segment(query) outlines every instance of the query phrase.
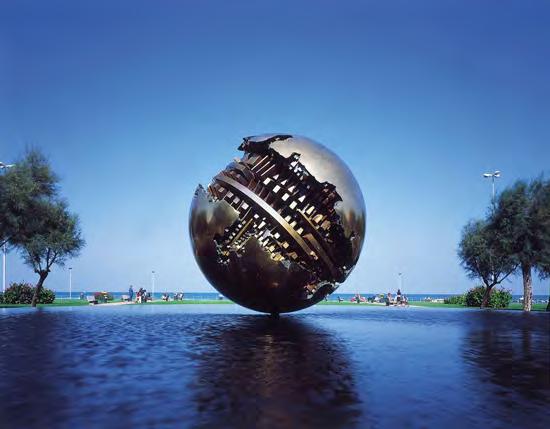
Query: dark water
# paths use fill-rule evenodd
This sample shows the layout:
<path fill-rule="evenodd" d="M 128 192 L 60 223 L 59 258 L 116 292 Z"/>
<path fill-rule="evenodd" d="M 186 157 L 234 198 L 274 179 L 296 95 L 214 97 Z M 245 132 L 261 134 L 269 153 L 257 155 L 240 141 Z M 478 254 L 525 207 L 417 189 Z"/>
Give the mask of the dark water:
<path fill-rule="evenodd" d="M 233 305 L 175 305 L 171 306 L 131 306 L 0 310 L 0 427 L 7 428 L 306 427 L 371 427 L 375 428 L 468 427 L 546 427 L 550 419 L 550 315 L 449 309 L 320 306 L 275 320 L 248 312 Z"/>

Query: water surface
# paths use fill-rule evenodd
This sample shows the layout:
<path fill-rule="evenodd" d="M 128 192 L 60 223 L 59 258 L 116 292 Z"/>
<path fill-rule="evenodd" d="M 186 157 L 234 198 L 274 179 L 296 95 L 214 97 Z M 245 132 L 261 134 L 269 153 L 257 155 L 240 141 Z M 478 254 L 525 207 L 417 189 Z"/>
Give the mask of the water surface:
<path fill-rule="evenodd" d="M 88 307 L 34 309 L 0 309 L 0 423 L 1 428 L 236 427 L 447 427 L 544 427 L 550 418 L 549 340 L 550 315 L 503 311 L 355 306 L 319 306 L 275 320 L 228 304 L 224 305 L 196 305 Z"/>

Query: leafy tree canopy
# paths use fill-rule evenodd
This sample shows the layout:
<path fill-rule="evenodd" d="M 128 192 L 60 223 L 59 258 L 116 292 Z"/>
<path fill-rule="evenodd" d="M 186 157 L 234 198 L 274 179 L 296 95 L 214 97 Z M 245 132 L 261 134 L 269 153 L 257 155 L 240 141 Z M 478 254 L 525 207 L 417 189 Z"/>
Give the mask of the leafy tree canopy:
<path fill-rule="evenodd" d="M 25 263 L 31 267 L 37 273 L 48 273 L 53 264 L 63 265 L 67 259 L 77 256 L 84 244 L 77 216 L 69 212 L 64 201 L 38 201 L 33 207 L 33 217 L 23 229 L 22 234 L 22 241 L 19 243 Z"/>
<path fill-rule="evenodd" d="M 46 158 L 37 150 L 31 150 L 17 163 L 15 167 L 0 177 L 0 236 L 1 244 L 8 242 L 19 249 L 26 264 L 30 266 L 39 276 L 32 301 L 33 307 L 37 303 L 45 280 L 54 264 L 63 265 L 67 259 L 77 256 L 84 245 L 78 217 L 68 211 L 67 204 L 58 196 L 58 178 L 51 168 Z"/>
<path fill-rule="evenodd" d="M 509 244 L 505 237 L 497 231 L 487 221 L 479 220 L 469 222 L 464 228 L 459 246 L 458 254 L 462 265 L 469 277 L 482 280 L 485 285 L 488 289 L 500 283 L 510 275 L 517 268 L 517 262 L 515 258 L 508 253 Z"/>
<path fill-rule="evenodd" d="M 0 175 L 0 246 L 7 242 L 15 243 L 22 241 L 21 233 L 23 227 L 29 219 L 29 216 L 32 212 L 32 206 L 36 203 L 56 196 L 58 179 L 51 169 L 45 157 L 38 150 L 29 150 L 23 159 L 17 161 L 16 166 Z"/>

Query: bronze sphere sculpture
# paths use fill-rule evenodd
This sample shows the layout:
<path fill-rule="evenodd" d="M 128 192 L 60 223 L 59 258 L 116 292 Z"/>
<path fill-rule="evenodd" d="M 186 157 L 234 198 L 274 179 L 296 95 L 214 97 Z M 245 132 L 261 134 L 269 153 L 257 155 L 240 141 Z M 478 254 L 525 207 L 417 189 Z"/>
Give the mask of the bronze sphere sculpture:
<path fill-rule="evenodd" d="M 213 179 L 206 189 L 199 185 L 195 192 L 190 211 L 189 227 L 193 252 L 200 268 L 211 284 L 222 294 L 241 305 L 257 311 L 274 314 L 294 311 L 305 308 L 320 301 L 346 279 L 358 260 L 365 236 L 366 211 L 361 191 L 351 171 L 335 154 L 322 145 L 304 137 L 280 134 L 245 137 L 239 148 L 245 155 L 231 163 Z"/>

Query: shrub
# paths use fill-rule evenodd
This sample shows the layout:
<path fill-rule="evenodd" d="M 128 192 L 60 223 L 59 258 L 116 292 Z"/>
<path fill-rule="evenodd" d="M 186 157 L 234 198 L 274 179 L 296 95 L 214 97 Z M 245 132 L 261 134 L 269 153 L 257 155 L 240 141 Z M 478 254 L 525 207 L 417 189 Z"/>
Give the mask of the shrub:
<path fill-rule="evenodd" d="M 3 293 L 0 293 L 0 304 L 4 303 L 4 298 Z"/>
<path fill-rule="evenodd" d="M 488 303 L 488 307 L 493 308 L 507 308 L 513 298 L 509 290 L 501 289 L 493 289 Z M 482 303 L 483 298 L 485 291 L 485 286 L 479 286 L 469 290 L 465 295 L 465 302 L 467 306 L 474 307 L 480 307 Z"/>
<path fill-rule="evenodd" d="M 30 304 L 32 300 L 34 293 L 34 288 L 32 285 L 23 283 L 12 283 L 6 290 L 4 296 L 4 300 L 6 304 Z"/>
<path fill-rule="evenodd" d="M 499 289 L 497 290 L 493 290 L 490 300 L 490 306 L 493 308 L 507 308 L 512 300 L 512 296 L 510 290 Z"/>
<path fill-rule="evenodd" d="M 457 295 L 448 297 L 444 299 L 444 303 L 447 304 L 453 304 L 464 305 L 465 303 L 465 296 L 464 294 L 462 295 Z"/>
<path fill-rule="evenodd" d="M 467 291 L 465 295 L 465 304 L 470 307 L 480 307 L 482 303 L 485 290 L 485 287 L 481 286 L 478 286 Z"/>
<path fill-rule="evenodd" d="M 39 296 L 39 303 L 46 304 L 50 304 L 54 302 L 55 298 L 55 294 L 52 290 L 43 288 Z"/>
<path fill-rule="evenodd" d="M 6 304 L 31 304 L 35 289 L 35 287 L 27 283 L 13 283 L 7 288 L 2 300 Z M 45 304 L 54 302 L 55 298 L 55 293 L 51 290 L 44 288 L 42 288 L 38 298 L 38 303 Z"/>
<path fill-rule="evenodd" d="M 111 293 L 105 292 L 95 292 L 94 294 L 94 298 L 99 302 L 104 302 L 113 301 L 114 299 L 113 295 Z"/>

